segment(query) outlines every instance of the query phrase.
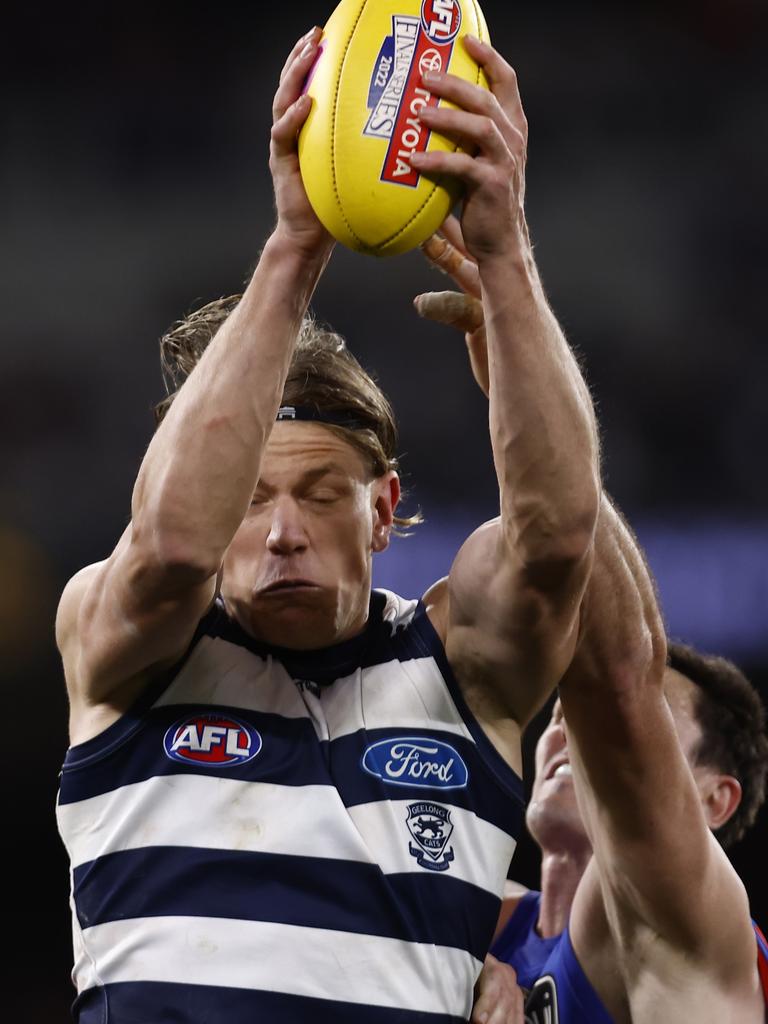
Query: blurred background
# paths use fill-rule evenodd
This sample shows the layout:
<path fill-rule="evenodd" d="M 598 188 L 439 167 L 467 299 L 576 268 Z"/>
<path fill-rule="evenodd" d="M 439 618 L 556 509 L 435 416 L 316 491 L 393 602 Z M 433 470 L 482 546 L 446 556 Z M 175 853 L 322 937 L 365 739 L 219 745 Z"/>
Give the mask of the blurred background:
<path fill-rule="evenodd" d="M 33 11 L 8 23 L 1 98 L 2 316 L 0 359 L 0 669 L 6 706 L 17 721 L 6 741 L 5 843 L 9 854 L 4 900 L 12 946 L 10 995 L 30 1022 L 65 1021 L 71 997 L 67 867 L 53 819 L 58 769 L 66 748 L 66 698 L 53 642 L 54 607 L 65 580 L 81 566 L 106 556 L 126 523 L 133 480 L 152 431 L 151 407 L 163 394 L 156 343 L 167 325 L 205 301 L 239 290 L 273 222 L 267 154 L 272 92 L 285 56 L 299 34 L 326 20 L 334 4 L 300 2 L 280 5 L 152 6 L 76 7 L 52 22 Z M 652 562 L 672 635 L 735 659 L 765 692 L 768 685 L 768 510 L 765 295 L 768 255 L 767 6 L 763 0 L 713 0 L 624 3 L 485 0 L 493 41 L 517 68 L 530 127 L 527 212 L 551 303 L 583 359 L 602 422 L 607 485 L 636 528 Z M 410 508 L 421 507 L 427 521 L 415 537 L 396 541 L 377 567 L 377 581 L 412 597 L 445 572 L 462 538 L 497 509 L 484 400 L 471 381 L 460 336 L 417 320 L 410 302 L 419 291 L 444 287 L 415 253 L 383 263 L 338 250 L 313 302 L 318 315 L 341 331 L 396 404 Z M 752 893 L 755 918 L 768 925 L 768 903 L 756 885 L 767 832 L 765 815 L 733 856 Z M 532 885 L 536 879 L 536 858 L 524 843 L 514 872 Z"/>

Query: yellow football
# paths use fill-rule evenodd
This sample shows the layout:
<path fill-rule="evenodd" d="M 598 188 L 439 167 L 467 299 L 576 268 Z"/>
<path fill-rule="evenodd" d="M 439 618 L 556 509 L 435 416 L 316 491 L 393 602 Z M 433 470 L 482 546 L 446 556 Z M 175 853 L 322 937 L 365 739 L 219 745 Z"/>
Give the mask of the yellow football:
<path fill-rule="evenodd" d="M 455 144 L 436 133 L 430 133 L 418 117 L 421 107 L 441 102 L 426 89 L 420 77 L 425 70 L 445 71 L 487 88 L 485 75 L 463 46 L 462 37 L 468 33 L 488 42 L 488 29 L 476 0 L 341 0 L 325 26 L 318 56 L 305 86 L 314 101 L 299 137 L 299 157 L 302 176 L 309 200 L 322 223 L 335 238 L 354 250 L 381 256 L 402 253 L 420 244 L 440 227 L 461 193 L 459 182 L 447 179 L 438 184 L 418 174 L 407 161 L 413 150 L 456 150 Z"/>

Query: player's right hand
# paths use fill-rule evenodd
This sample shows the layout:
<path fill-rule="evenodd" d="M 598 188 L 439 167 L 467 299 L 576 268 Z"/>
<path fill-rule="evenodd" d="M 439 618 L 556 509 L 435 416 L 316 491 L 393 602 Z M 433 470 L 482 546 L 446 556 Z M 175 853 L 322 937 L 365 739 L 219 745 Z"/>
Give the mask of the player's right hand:
<path fill-rule="evenodd" d="M 315 255 L 330 249 L 334 242 L 317 217 L 308 200 L 299 169 L 298 148 L 298 134 L 310 111 L 312 99 L 302 91 L 305 80 L 318 53 L 318 45 L 323 31 L 317 26 L 297 41 L 286 61 L 281 73 L 279 85 L 274 97 L 269 163 L 273 181 L 278 218 L 277 231 L 301 251 L 309 255 Z"/>

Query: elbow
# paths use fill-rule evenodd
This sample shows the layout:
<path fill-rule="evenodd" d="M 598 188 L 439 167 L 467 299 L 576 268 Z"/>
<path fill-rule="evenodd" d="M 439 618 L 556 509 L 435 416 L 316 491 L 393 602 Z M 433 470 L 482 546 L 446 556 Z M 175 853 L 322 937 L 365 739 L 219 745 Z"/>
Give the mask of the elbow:
<path fill-rule="evenodd" d="M 133 523 L 130 542 L 132 575 L 140 590 L 150 589 L 177 592 L 201 585 L 218 574 L 222 556 L 217 552 L 206 551 L 181 531 L 158 527 L 147 529 Z"/>
<path fill-rule="evenodd" d="M 591 691 L 594 697 L 602 700 L 609 699 L 611 705 L 618 710 L 622 721 L 644 721 L 647 717 L 648 700 L 663 702 L 664 659 L 659 657 L 659 651 L 652 630 L 647 622 L 639 622 L 608 655 L 598 658 L 588 671 L 579 673 L 579 687 L 585 694 Z"/>
<path fill-rule="evenodd" d="M 578 494 L 557 502 L 526 502 L 527 507 L 517 507 L 506 530 L 508 541 L 513 547 L 529 578 L 555 581 L 583 572 L 586 576 L 592 563 L 601 497 L 600 481 L 596 478 L 586 482 Z"/>

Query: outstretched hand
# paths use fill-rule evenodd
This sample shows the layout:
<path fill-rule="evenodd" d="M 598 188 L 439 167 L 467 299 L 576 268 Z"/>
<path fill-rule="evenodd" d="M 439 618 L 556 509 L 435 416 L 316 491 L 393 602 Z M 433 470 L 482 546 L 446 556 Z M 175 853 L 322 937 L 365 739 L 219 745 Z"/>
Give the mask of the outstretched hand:
<path fill-rule="evenodd" d="M 298 134 L 311 110 L 312 98 L 302 91 L 307 76 L 317 55 L 322 30 L 316 26 L 296 42 L 284 65 L 273 103 L 273 124 L 271 132 L 269 165 L 273 181 L 278 220 L 278 230 L 302 251 L 313 255 L 334 245 L 331 236 L 321 224 L 308 200 L 301 176 L 298 155 Z"/>
<path fill-rule="evenodd" d="M 426 105 L 419 112 L 419 117 L 431 131 L 437 132 L 465 149 L 475 150 L 475 156 L 463 151 L 449 152 L 434 150 L 411 153 L 409 160 L 416 171 L 431 178 L 447 175 L 460 179 L 465 188 L 461 225 L 467 253 L 480 263 L 500 256 L 529 262 L 530 245 L 524 213 L 525 180 L 528 128 L 521 101 L 515 72 L 493 47 L 471 36 L 465 36 L 463 42 L 469 54 L 483 68 L 490 85 L 490 90 L 450 74 L 435 72 L 423 73 L 423 83 L 433 94 L 452 103 L 455 107 Z"/>
<path fill-rule="evenodd" d="M 434 235 L 421 246 L 423 252 L 432 264 L 447 274 L 462 288 L 462 292 L 449 291 L 424 293 L 415 298 L 414 305 L 418 314 L 426 319 L 452 326 L 464 332 L 473 376 L 487 398 L 490 388 L 486 331 L 481 296 L 480 280 L 477 265 L 464 246 L 461 229 L 455 217 L 449 217 L 438 235 Z"/>

